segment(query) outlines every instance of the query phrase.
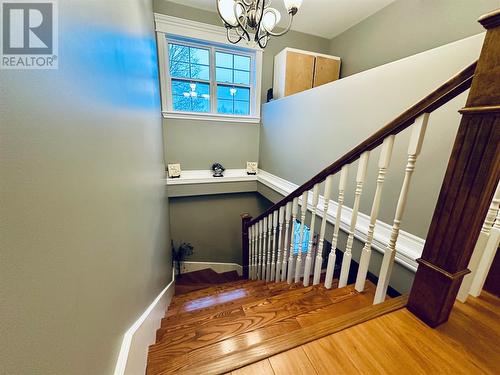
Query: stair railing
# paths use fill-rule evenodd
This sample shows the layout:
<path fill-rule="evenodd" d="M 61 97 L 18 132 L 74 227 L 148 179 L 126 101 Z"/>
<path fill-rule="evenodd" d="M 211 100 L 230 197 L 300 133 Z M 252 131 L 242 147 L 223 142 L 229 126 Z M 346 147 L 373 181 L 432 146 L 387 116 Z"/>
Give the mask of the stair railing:
<path fill-rule="evenodd" d="M 385 300 L 396 253 L 397 241 L 414 172 L 428 125 L 433 112 L 471 87 L 466 107 L 462 111 L 462 119 L 424 249 L 409 301 L 409 309 L 433 327 L 446 320 L 461 280 L 468 271 L 466 267 L 500 175 L 500 62 L 500 10 L 484 17 L 480 21 L 488 30 L 480 59 L 460 72 L 364 141 L 261 214 L 243 225 L 251 236 L 243 239 L 254 245 L 252 251 L 259 255 L 247 257 L 250 263 L 259 257 L 262 247 L 255 246 L 261 239 L 260 229 L 264 228 L 264 238 L 268 235 L 273 237 L 272 247 L 266 247 L 266 260 L 278 250 L 278 263 L 271 262 L 273 272 L 263 270 L 253 274 L 255 278 L 270 281 L 300 282 L 302 273 L 302 251 L 307 250 L 302 283 L 309 286 L 311 269 L 313 273 L 313 285 L 319 284 L 323 261 L 322 255 L 328 208 L 334 206 L 336 212 L 332 246 L 328 256 L 325 287 L 332 288 L 332 283 L 348 168 L 357 160 L 356 188 L 346 247 L 343 257 L 338 287 L 346 286 L 352 258 L 352 249 L 360 201 L 365 180 L 370 152 L 380 146 L 381 150 L 378 162 L 378 172 L 367 237 L 362 252 L 354 289 L 360 292 L 364 291 L 371 254 L 371 247 L 380 206 L 384 179 L 389 167 L 395 138 L 404 129 L 411 127 L 404 178 L 397 203 L 389 242 L 385 249 L 375 292 L 374 305 Z M 302 248 L 308 205 L 312 214 L 309 224 L 313 238 L 317 211 L 322 212 L 317 253 L 313 260 L 310 242 L 306 250 Z M 459 233 L 464 243 L 453 241 L 455 247 L 445 246 L 450 259 L 439 252 L 443 246 L 443 233 Z M 301 208 L 298 253 L 294 255 L 295 231 L 299 204 Z M 331 200 L 333 175 L 340 173 L 337 202 Z M 275 231 L 265 231 L 271 221 L 281 223 Z M 464 219 L 463 211 L 457 208 L 476 208 Z M 319 196 L 320 186 L 324 182 L 323 196 Z M 432 307 L 426 306 L 426 298 L 432 300 Z M 436 291 L 436 286 L 442 287 L 444 291 Z M 280 261 L 282 240 L 283 253 Z M 254 263 L 251 268 L 260 265 Z"/>

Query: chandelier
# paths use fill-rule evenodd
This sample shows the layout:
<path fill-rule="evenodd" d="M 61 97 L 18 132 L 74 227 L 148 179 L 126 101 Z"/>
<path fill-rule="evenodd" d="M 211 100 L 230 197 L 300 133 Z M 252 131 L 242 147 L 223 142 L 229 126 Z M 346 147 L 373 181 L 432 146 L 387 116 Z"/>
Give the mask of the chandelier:
<path fill-rule="evenodd" d="M 288 13 L 288 23 L 286 28 L 280 32 L 272 32 L 281 19 L 281 15 L 279 11 L 271 7 L 271 0 L 216 0 L 218 12 L 223 21 L 227 31 L 227 38 L 230 43 L 236 44 L 243 40 L 251 44 L 258 44 L 260 48 L 265 48 L 271 36 L 279 36 L 283 35 L 289 31 L 292 24 L 293 18 L 302 4 L 302 0 L 283 0 L 286 9 Z"/>

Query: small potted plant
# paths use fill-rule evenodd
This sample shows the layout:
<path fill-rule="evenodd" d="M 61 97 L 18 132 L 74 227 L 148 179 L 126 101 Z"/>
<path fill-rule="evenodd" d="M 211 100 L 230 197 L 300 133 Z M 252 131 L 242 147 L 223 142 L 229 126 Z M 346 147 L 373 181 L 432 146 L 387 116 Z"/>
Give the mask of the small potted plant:
<path fill-rule="evenodd" d="M 182 243 L 176 248 L 174 244 L 173 240 L 171 241 L 172 251 L 172 260 L 174 263 L 176 267 L 179 278 L 181 277 L 181 266 L 182 262 L 184 262 L 186 258 L 187 257 L 193 254 L 193 246 L 189 243 Z"/>

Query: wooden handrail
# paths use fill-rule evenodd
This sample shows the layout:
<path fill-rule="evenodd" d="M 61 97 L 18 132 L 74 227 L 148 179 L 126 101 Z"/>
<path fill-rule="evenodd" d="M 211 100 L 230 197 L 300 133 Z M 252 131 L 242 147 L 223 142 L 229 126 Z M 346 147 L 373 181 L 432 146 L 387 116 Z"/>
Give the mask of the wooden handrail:
<path fill-rule="evenodd" d="M 304 192 L 313 188 L 315 184 L 322 182 L 330 175 L 337 173 L 344 165 L 352 163 L 360 157 L 364 152 L 372 150 L 381 144 L 386 137 L 397 134 L 413 124 L 416 118 L 425 113 L 430 113 L 442 106 L 466 90 L 470 88 L 474 74 L 477 65 L 476 61 L 453 77 L 386 125 L 361 143 L 345 154 L 281 200 L 275 204 L 263 213 L 246 224 L 249 226 L 253 225 L 276 210 L 285 205 L 296 197 L 298 197 Z"/>

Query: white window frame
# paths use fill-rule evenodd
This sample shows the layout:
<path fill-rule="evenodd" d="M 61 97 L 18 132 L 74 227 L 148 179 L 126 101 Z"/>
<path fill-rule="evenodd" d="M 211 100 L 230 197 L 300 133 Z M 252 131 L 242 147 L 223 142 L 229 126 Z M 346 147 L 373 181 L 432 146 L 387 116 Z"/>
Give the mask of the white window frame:
<path fill-rule="evenodd" d="M 163 118 L 171 118 L 252 123 L 260 123 L 262 64 L 262 49 L 256 48 L 235 46 L 227 41 L 225 28 L 155 13 L 155 19 L 157 38 L 159 61 L 162 112 Z M 205 82 L 210 84 L 210 90 L 211 112 L 194 112 L 174 111 L 172 107 L 171 78 L 169 74 L 168 42 L 177 43 L 210 50 L 210 81 Z M 250 85 L 226 84 L 237 87 L 250 87 L 250 115 L 233 115 L 216 113 L 217 109 L 216 94 L 217 84 L 227 85 L 222 82 L 215 82 L 215 51 L 247 56 L 251 57 L 250 78 Z M 205 80 L 193 79 L 200 82 Z"/>

